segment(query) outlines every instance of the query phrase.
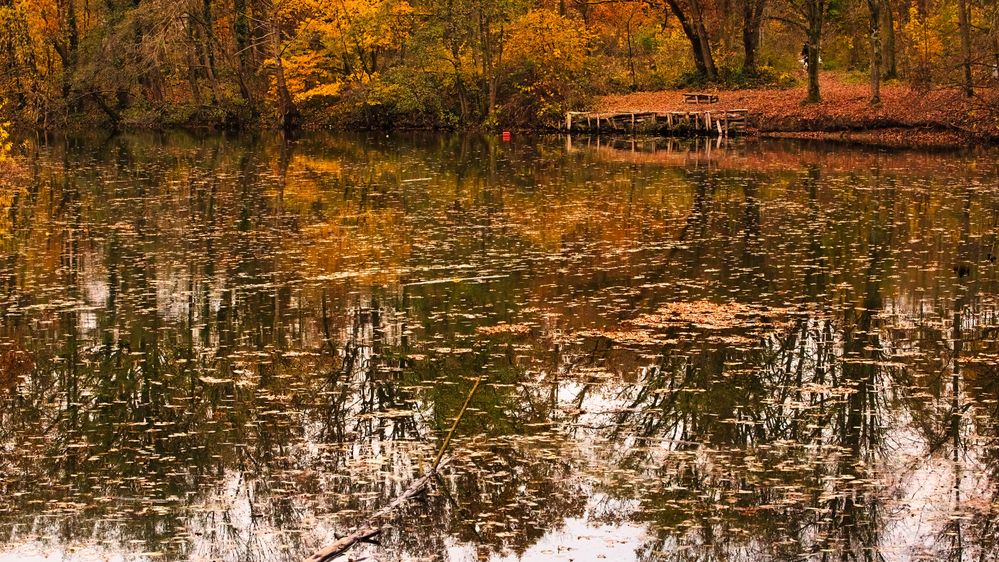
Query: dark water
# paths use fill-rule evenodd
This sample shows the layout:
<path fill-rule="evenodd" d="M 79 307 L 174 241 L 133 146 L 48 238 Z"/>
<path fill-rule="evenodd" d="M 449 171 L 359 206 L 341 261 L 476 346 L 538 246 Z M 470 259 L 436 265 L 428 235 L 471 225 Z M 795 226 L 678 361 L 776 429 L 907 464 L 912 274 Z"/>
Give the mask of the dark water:
<path fill-rule="evenodd" d="M 999 560 L 999 190 L 996 154 L 891 153 L 799 143 L 679 144 L 582 139 L 395 136 L 228 139 L 173 135 L 61 141 L 38 148 L 26 180 L 0 201 L 0 560 L 300 560 L 389 502 L 426 468 L 476 376 L 486 378 L 458 432 L 442 484 L 398 514 L 379 541 L 351 554 L 371 560 L 644 560 Z"/>

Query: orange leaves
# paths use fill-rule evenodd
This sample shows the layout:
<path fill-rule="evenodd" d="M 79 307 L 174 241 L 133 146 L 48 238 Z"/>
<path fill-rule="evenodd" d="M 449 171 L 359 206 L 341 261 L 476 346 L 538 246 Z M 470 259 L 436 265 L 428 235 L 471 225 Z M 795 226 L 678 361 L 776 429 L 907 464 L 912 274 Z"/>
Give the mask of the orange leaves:
<path fill-rule="evenodd" d="M 891 83 L 882 86 L 882 105 L 874 108 L 869 103 L 868 85 L 860 83 L 850 83 L 835 73 L 825 73 L 821 79 L 823 102 L 804 105 L 796 102 L 806 97 L 804 86 L 793 89 L 765 88 L 720 92 L 719 109 L 746 108 L 753 114 L 760 132 L 834 132 L 836 137 L 842 137 L 844 129 L 890 132 L 883 124 L 891 123 L 902 132 L 901 137 L 867 138 L 868 142 L 906 145 L 913 144 L 936 145 L 956 142 L 954 136 L 942 132 L 968 130 L 977 125 L 980 136 L 999 136 L 999 123 L 988 121 L 988 107 L 999 107 L 999 91 L 983 89 L 976 98 L 969 100 L 952 88 L 939 88 L 916 96 L 907 84 Z M 677 111 L 687 109 L 680 92 L 673 90 L 606 96 L 598 102 L 598 110 L 607 112 L 632 110 Z"/>
<path fill-rule="evenodd" d="M 628 323 L 635 326 L 646 328 L 660 328 L 693 326 L 707 330 L 716 330 L 729 329 L 739 325 L 754 311 L 751 307 L 737 302 L 721 303 L 715 303 L 707 301 L 695 301 L 691 302 L 673 302 L 664 304 L 658 311 L 640 316 Z"/>
<path fill-rule="evenodd" d="M 491 326 L 481 326 L 475 329 L 477 333 L 485 335 L 501 335 L 520 336 L 529 335 L 531 332 L 531 326 L 524 324 L 508 324 L 503 323 Z"/>
<path fill-rule="evenodd" d="M 32 32 L 41 34 L 47 37 L 56 37 L 60 34 L 59 15 L 59 10 L 54 0 L 23 0 L 16 3 L 15 9 L 21 11 L 26 17 Z"/>
<path fill-rule="evenodd" d="M 621 2 L 615 3 L 598 4 L 592 7 L 589 19 L 591 29 L 598 34 L 616 36 L 619 43 L 623 42 L 630 29 L 632 35 L 640 28 L 652 26 L 659 26 L 661 17 L 655 13 L 647 2 Z"/>

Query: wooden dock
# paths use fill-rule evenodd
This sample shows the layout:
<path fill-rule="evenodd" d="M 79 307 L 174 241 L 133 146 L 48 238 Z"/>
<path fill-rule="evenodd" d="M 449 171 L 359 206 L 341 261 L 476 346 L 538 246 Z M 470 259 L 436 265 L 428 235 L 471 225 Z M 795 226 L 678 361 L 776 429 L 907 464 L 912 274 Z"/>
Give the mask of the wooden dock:
<path fill-rule="evenodd" d="M 714 136 L 725 137 L 740 134 L 746 130 L 749 110 L 741 109 L 731 110 L 654 112 L 648 111 L 604 112 L 570 112 L 566 113 L 565 130 L 571 132 L 639 133 L 672 136 Z"/>

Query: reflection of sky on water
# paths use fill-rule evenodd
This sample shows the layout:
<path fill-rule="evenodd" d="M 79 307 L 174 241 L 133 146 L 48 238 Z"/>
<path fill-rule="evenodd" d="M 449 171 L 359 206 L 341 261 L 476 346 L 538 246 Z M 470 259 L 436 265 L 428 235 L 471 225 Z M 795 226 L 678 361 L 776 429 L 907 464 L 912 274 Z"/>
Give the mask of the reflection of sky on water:
<path fill-rule="evenodd" d="M 638 560 L 634 551 L 636 545 L 643 540 L 645 533 L 640 527 L 628 524 L 619 526 L 601 525 L 594 526 L 581 519 L 569 518 L 564 523 L 564 528 L 546 535 L 521 555 L 500 556 L 491 558 L 498 562 L 531 562 L 547 560 L 554 560 L 570 562 L 601 562 L 607 560 L 627 562 Z"/>
<path fill-rule="evenodd" d="M 115 554 L 95 548 L 86 547 L 75 549 L 72 553 L 56 548 L 49 549 L 36 544 L 23 546 L 4 552 L 0 552 L 0 562 L 124 562 L 128 561 L 143 562 L 151 559 L 145 558 L 127 557 L 119 554 Z"/>

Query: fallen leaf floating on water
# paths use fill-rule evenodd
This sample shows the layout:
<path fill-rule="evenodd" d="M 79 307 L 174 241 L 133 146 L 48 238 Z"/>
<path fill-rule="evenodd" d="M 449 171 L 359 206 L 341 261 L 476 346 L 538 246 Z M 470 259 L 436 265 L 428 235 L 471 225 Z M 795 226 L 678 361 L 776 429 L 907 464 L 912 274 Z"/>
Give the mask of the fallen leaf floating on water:
<path fill-rule="evenodd" d="M 524 324 L 498 324 L 493 326 L 481 326 L 476 328 L 476 332 L 486 335 L 494 335 L 507 334 L 517 336 L 531 334 L 531 326 Z"/>
<path fill-rule="evenodd" d="M 719 303 L 703 301 L 673 302 L 662 305 L 656 312 L 639 316 L 634 319 L 625 321 L 624 324 L 653 329 L 692 326 L 706 330 L 722 330 L 746 326 L 752 327 L 751 321 L 768 319 L 787 314 L 787 309 L 774 309 L 735 302 L 725 302 Z"/>

